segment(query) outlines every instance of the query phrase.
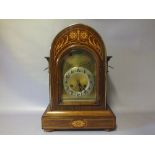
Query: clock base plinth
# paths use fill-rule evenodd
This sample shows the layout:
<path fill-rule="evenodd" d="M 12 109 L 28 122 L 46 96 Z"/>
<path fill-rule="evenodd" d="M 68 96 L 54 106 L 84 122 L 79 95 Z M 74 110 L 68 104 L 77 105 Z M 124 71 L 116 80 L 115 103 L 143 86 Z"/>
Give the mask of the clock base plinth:
<path fill-rule="evenodd" d="M 50 106 L 48 106 L 42 117 L 42 129 L 46 130 L 45 131 L 64 130 L 100 130 L 111 131 L 115 129 L 116 127 L 116 117 L 108 106 L 107 110 L 83 111 L 52 111 L 50 110 Z"/>

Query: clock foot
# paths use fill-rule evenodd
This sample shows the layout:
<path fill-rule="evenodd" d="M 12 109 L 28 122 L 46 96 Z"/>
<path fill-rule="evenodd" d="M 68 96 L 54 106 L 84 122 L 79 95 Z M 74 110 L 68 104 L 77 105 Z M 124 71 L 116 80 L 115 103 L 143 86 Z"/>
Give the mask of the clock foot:
<path fill-rule="evenodd" d="M 106 129 L 103 131 L 109 132 L 113 130 L 114 129 Z"/>
<path fill-rule="evenodd" d="M 56 130 L 53 129 L 48 129 L 50 130 L 47 129 L 43 131 L 48 132 L 52 132 Z"/>

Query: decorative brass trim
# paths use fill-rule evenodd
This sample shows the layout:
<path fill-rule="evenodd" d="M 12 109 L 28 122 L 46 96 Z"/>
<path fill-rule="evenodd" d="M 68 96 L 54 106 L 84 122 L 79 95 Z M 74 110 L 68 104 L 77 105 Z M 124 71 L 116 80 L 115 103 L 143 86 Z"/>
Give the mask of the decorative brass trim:
<path fill-rule="evenodd" d="M 87 122 L 83 120 L 75 120 L 71 122 L 71 125 L 75 128 L 82 128 L 87 126 Z"/>

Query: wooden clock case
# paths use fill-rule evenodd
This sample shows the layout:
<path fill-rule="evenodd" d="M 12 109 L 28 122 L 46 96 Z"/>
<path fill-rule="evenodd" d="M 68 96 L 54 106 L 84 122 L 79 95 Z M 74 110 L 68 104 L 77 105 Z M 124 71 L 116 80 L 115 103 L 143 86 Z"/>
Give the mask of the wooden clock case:
<path fill-rule="evenodd" d="M 50 102 L 47 108 L 42 117 L 42 127 L 45 131 L 62 130 L 79 130 L 98 129 L 111 130 L 115 129 L 116 125 L 116 118 L 110 108 L 107 104 L 107 77 L 108 67 L 106 51 L 105 46 L 99 34 L 95 30 L 88 26 L 81 24 L 76 24 L 68 27 L 61 31 L 55 38 L 52 44 L 50 52 L 49 63 L 49 86 Z M 62 59 L 67 53 L 71 49 L 81 48 L 85 49 L 91 53 L 95 60 L 96 66 L 96 79 L 97 77 L 96 84 L 96 105 L 63 105 L 61 99 L 62 87 L 61 89 L 60 85 L 63 79 L 61 72 Z"/>

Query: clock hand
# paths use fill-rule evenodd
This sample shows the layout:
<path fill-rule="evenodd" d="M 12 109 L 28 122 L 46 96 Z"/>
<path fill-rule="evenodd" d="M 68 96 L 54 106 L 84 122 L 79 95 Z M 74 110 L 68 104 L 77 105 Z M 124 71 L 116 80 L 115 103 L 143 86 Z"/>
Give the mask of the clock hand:
<path fill-rule="evenodd" d="M 83 88 L 79 80 L 77 80 L 78 88 L 79 86 L 79 91 L 82 91 L 83 89 Z"/>

